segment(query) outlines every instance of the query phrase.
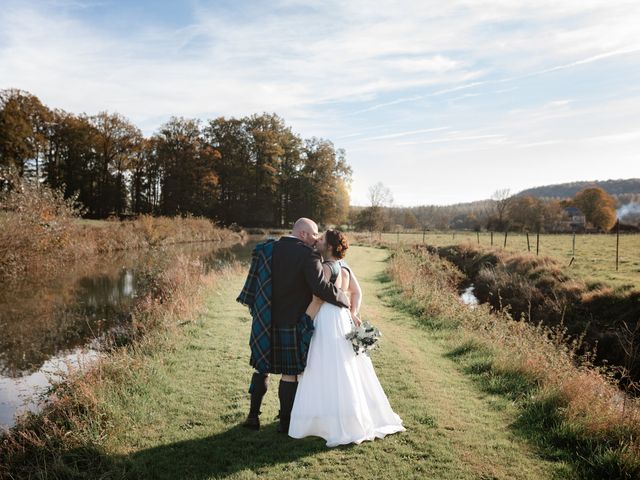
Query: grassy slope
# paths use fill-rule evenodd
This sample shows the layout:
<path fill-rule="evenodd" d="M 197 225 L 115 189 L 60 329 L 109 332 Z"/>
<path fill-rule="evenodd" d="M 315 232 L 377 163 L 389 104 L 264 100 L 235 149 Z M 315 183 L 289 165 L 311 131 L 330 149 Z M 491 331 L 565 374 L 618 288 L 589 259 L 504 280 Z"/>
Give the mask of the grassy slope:
<path fill-rule="evenodd" d="M 385 300 L 388 285 L 384 278 L 386 251 L 372 248 L 353 247 L 348 260 L 357 272 L 365 290 L 364 315 L 383 330 L 382 349 L 375 353 L 374 362 L 381 381 L 394 408 L 404 420 L 407 431 L 373 443 L 328 450 L 320 439 L 293 440 L 276 433 L 277 379 L 273 379 L 263 407 L 264 429 L 259 432 L 248 432 L 238 427 L 248 408 L 247 384 L 251 372 L 248 363 L 249 314 L 234 299 L 241 286 L 242 276 L 234 275 L 225 286 L 210 295 L 208 309 L 197 324 L 185 326 L 186 336 L 176 341 L 171 351 L 159 352 L 150 359 L 124 401 L 119 395 L 114 401 L 116 423 L 107 447 L 119 465 L 122 459 L 132 475 L 147 478 L 240 478 L 367 478 L 508 479 L 571 478 L 568 466 L 542 459 L 527 442 L 510 428 L 516 417 L 513 405 L 504 397 L 483 393 L 473 381 L 461 371 L 437 332 L 420 327 L 410 313 L 390 307 Z"/>
<path fill-rule="evenodd" d="M 602 234 L 576 235 L 576 255 L 572 267 L 568 266 L 572 256 L 572 234 L 542 234 L 540 238 L 540 254 L 556 258 L 566 266 L 567 273 L 587 282 L 601 282 L 615 286 L 629 284 L 640 288 L 640 234 L 625 234 L 620 236 L 620 257 L 619 271 L 615 271 L 615 257 L 616 239 L 615 235 Z M 458 232 L 454 233 L 428 232 L 425 238 L 427 244 L 435 246 L 445 246 L 467 242 L 477 244 L 476 232 Z M 507 245 L 507 250 L 514 252 L 527 252 L 526 235 L 519 233 L 509 233 Z M 401 243 L 422 243 L 422 233 L 408 234 L 398 236 Z M 494 245 L 498 248 L 503 248 L 504 234 L 494 233 Z M 490 246 L 490 234 L 483 231 L 480 235 L 480 245 Z M 384 233 L 382 239 L 389 242 L 396 242 L 398 238 L 395 233 Z M 530 238 L 531 251 L 536 252 L 536 235 L 531 233 Z"/>

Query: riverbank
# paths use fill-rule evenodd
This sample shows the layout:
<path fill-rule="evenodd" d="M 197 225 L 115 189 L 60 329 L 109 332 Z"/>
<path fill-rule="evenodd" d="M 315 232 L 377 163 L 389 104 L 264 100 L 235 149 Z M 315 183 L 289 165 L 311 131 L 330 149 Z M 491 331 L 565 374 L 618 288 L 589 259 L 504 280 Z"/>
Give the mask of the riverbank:
<path fill-rule="evenodd" d="M 104 469 L 107 461 L 105 441 L 111 436 L 121 433 L 126 426 L 119 423 L 129 412 L 128 399 L 139 387 L 138 383 L 144 378 L 150 359 L 175 349 L 182 337 L 182 330 L 195 321 L 202 310 L 204 295 L 238 269 L 238 264 L 230 264 L 226 268 L 205 272 L 201 263 L 186 256 L 177 256 L 171 266 L 154 277 L 154 286 L 136 304 L 126 328 L 117 334 L 126 337 L 113 344 L 111 349 L 88 366 L 74 370 L 52 385 L 47 402 L 39 413 L 26 413 L 0 440 L 0 478 L 96 478 L 96 472 Z M 124 471 L 120 471 L 114 478 L 119 478 Z"/>
<path fill-rule="evenodd" d="M 493 310 L 488 303 L 470 308 L 460 302 L 458 287 L 466 277 L 454 264 L 444 259 L 444 254 L 419 247 L 395 249 L 390 265 L 390 274 L 399 288 L 399 304 L 420 316 L 427 328 L 444 333 L 451 348 L 450 355 L 484 392 L 504 395 L 512 400 L 520 413 L 514 427 L 536 444 L 544 455 L 569 462 L 579 478 L 638 478 L 640 474 L 640 400 L 622 393 L 608 371 L 593 366 L 593 356 L 582 351 L 581 339 L 568 337 L 566 328 L 561 324 L 551 327 L 514 320 L 508 309 Z M 538 259 L 540 269 L 531 274 L 537 278 L 544 277 L 544 259 Z M 475 259 L 482 269 L 490 262 Z M 507 306 L 509 291 L 505 290 L 503 306 Z M 472 256 L 466 259 L 470 263 L 475 263 Z M 537 261 L 534 257 L 526 260 L 530 263 Z"/>
<path fill-rule="evenodd" d="M 630 285 L 614 287 L 604 282 L 588 284 L 573 276 L 571 271 L 554 258 L 526 253 L 516 253 L 466 243 L 447 247 L 417 246 L 451 262 L 465 275 L 462 285 L 473 284 L 475 295 L 481 303 L 488 303 L 495 310 L 507 309 L 513 318 L 535 324 L 541 323 L 550 328 L 566 328 L 567 334 L 574 338 L 581 338 L 584 344 L 583 352 L 594 351 L 594 363 L 618 368 L 617 375 L 629 392 L 640 395 L 640 352 L 634 347 L 640 330 L 640 288 Z"/>
<path fill-rule="evenodd" d="M 80 412 L 83 421 L 77 423 L 54 417 L 49 422 L 56 426 L 60 441 L 33 440 L 28 450 L 12 455 L 8 470 L 18 479 L 29 473 L 40 478 L 113 478 L 194 479 L 227 478 L 233 479 L 364 478 L 430 478 L 458 480 L 484 478 L 515 479 L 581 478 L 567 451 L 557 448 L 554 456 L 535 443 L 526 428 L 530 423 L 506 389 L 489 391 L 476 381 L 452 346 L 458 336 L 450 326 L 435 328 L 420 315 L 399 302 L 398 291 L 387 277 L 387 250 L 368 247 L 352 247 L 348 260 L 357 273 L 366 294 L 363 315 L 383 331 L 382 347 L 373 354 L 374 365 L 394 409 L 403 419 L 408 431 L 371 443 L 328 450 L 320 439 L 293 440 L 276 434 L 277 381 L 272 381 L 263 409 L 264 428 L 259 432 L 248 432 L 238 426 L 248 411 L 247 387 L 251 372 L 248 362 L 249 313 L 234 301 L 245 277 L 246 270 L 229 269 L 204 288 L 205 309 L 190 322 L 178 321 L 172 332 L 148 336 L 140 346 L 124 349 L 114 362 L 105 363 L 93 374 L 98 388 L 90 384 L 74 392 L 73 412 Z"/>
<path fill-rule="evenodd" d="M 81 211 L 70 199 L 64 199 L 61 193 L 43 186 L 38 186 L 25 181 L 15 190 L 3 195 L 0 211 L 0 282 L 7 284 L 22 282 L 25 277 L 31 279 L 44 279 L 70 262 L 82 261 L 100 254 L 122 250 L 149 248 L 187 242 L 212 241 L 229 244 L 243 239 L 246 232 L 223 229 L 207 218 L 189 216 L 183 217 L 156 217 L 149 215 L 142 215 L 132 220 L 114 220 L 98 221 L 85 220 L 80 217 Z"/>

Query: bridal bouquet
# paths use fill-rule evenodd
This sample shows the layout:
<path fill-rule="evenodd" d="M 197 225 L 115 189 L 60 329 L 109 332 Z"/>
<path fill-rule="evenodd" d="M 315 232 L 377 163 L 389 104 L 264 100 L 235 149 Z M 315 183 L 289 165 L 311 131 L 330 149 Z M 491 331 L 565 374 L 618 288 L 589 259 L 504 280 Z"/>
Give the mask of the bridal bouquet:
<path fill-rule="evenodd" d="M 356 354 L 363 353 L 367 354 L 377 346 L 379 338 L 382 336 L 381 332 L 374 326 L 368 322 L 363 321 L 361 325 L 356 327 L 354 324 L 353 328 L 345 337 L 351 344 Z"/>

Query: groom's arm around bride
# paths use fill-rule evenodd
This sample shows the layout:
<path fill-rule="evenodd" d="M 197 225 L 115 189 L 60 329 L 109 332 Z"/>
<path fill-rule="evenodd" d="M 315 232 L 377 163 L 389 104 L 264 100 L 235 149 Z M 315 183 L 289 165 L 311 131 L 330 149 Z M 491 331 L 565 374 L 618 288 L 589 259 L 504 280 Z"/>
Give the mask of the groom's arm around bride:
<path fill-rule="evenodd" d="M 282 380 L 279 385 L 280 409 L 280 431 L 286 434 L 291 409 L 297 385 L 296 376 L 302 373 L 306 365 L 306 355 L 313 330 L 313 322 L 305 312 L 314 295 L 327 302 L 348 308 L 350 304 L 349 297 L 332 283 L 325 281 L 320 253 L 314 248 L 318 234 L 317 225 L 311 220 L 303 218 L 296 222 L 291 233 L 270 244 L 269 255 L 253 255 L 257 264 L 252 267 L 246 284 L 250 285 L 251 271 L 259 271 L 263 274 L 261 279 L 249 288 L 261 299 L 260 308 L 252 311 L 254 315 L 252 327 L 252 364 L 256 369 L 251 382 L 251 408 L 244 426 L 259 430 L 259 416 L 262 399 L 267 390 L 269 373 L 282 374 Z M 254 362 L 253 357 L 259 357 L 261 362 Z M 251 292 L 245 297 L 256 298 Z"/>

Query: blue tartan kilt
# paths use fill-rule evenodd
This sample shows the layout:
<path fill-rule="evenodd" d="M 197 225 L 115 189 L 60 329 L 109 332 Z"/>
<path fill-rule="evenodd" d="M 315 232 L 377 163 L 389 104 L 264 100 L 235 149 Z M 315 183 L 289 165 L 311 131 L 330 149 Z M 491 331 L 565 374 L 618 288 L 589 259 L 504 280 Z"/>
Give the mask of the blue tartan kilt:
<path fill-rule="evenodd" d="M 288 326 L 274 326 L 272 337 L 272 349 L 273 359 L 270 373 L 290 375 L 297 375 L 302 373 L 306 366 L 308 352 L 314 329 L 313 320 L 308 315 L 304 314 L 302 318 L 294 325 Z"/>

